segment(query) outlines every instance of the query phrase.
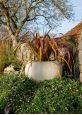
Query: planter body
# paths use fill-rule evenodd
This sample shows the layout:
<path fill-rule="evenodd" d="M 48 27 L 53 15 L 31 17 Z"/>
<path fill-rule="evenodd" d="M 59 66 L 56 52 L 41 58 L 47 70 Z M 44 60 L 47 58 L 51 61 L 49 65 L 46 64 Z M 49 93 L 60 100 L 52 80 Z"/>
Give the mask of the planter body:
<path fill-rule="evenodd" d="M 62 73 L 62 68 L 61 64 L 57 61 L 43 61 L 41 62 L 34 62 L 27 64 L 26 63 L 25 71 L 25 75 L 32 79 L 36 80 L 37 81 L 49 80 L 54 78 L 55 77 L 60 77 Z"/>

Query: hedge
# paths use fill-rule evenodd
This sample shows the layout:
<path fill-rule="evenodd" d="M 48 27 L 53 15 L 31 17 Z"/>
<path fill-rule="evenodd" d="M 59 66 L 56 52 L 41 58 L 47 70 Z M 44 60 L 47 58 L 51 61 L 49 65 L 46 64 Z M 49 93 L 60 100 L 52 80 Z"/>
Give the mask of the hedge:
<path fill-rule="evenodd" d="M 1 112 L 3 111 L 6 106 L 10 106 L 12 107 L 12 111 L 13 113 L 17 110 L 15 109 L 19 109 L 21 104 L 24 104 L 22 103 L 27 102 L 29 106 L 30 101 L 31 103 L 31 99 L 33 96 L 34 92 L 37 88 L 38 84 L 37 86 L 36 83 L 34 81 L 30 80 L 26 77 L 9 76 L 0 76 L 0 108 Z"/>
<path fill-rule="evenodd" d="M 0 76 L 0 113 L 4 113 L 7 108 L 10 109 L 9 112 L 10 113 L 22 113 L 20 114 L 28 113 L 32 114 L 33 113 L 69 113 L 82 113 L 82 86 L 79 82 L 72 79 L 67 79 L 67 80 L 55 78 L 55 79 L 49 81 L 45 81 L 38 83 L 37 83 L 33 81 L 28 79 L 27 77 L 23 76 L 19 77 L 15 76 Z"/>

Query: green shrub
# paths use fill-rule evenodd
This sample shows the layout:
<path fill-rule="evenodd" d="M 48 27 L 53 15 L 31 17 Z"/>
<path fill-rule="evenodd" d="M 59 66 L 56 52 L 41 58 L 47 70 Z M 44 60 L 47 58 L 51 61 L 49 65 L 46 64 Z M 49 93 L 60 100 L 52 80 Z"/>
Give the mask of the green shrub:
<path fill-rule="evenodd" d="M 9 66 L 10 64 L 14 65 L 14 66 L 16 70 L 20 70 L 21 66 L 21 64 L 18 60 L 17 58 L 16 51 L 14 51 L 12 44 L 12 40 L 10 39 L 0 39 L 0 73 L 3 73 L 5 67 Z"/>
<path fill-rule="evenodd" d="M 58 79 L 53 79 L 55 80 L 48 81 L 44 81 L 44 82 L 40 84 L 40 88 L 37 90 L 36 94 L 32 103 L 32 107 L 30 108 L 32 108 L 31 112 L 34 113 L 78 113 L 82 112 L 82 87 L 79 82 L 72 80 L 68 80 L 66 81 Z"/>
<path fill-rule="evenodd" d="M 44 81 L 40 83 L 37 83 L 31 80 L 30 81 L 27 77 L 21 76 L 23 77 L 11 76 L 0 76 L 0 110 L 4 110 L 5 106 L 9 104 L 11 105 L 13 109 L 13 113 L 48 113 L 82 113 L 82 85 L 77 81 L 69 79 L 67 80 L 54 79 L 49 81 Z"/>
<path fill-rule="evenodd" d="M 30 102 L 31 104 L 31 98 L 33 98 L 34 91 L 35 91 L 37 86 L 36 83 L 31 80 L 30 80 L 26 77 L 21 76 L 23 77 L 9 76 L 0 76 L 0 110 L 4 110 L 4 109 L 7 105 L 11 105 L 13 109 L 12 111 L 16 111 L 16 110 L 20 109 L 21 104 L 25 103 L 26 101 L 28 104 L 28 106 Z"/>
<path fill-rule="evenodd" d="M 0 73 L 2 73 L 5 67 L 10 65 L 10 64 L 14 65 L 15 69 L 16 70 L 20 70 L 21 66 L 21 64 L 18 60 L 16 56 L 16 53 L 13 53 L 13 48 L 9 46 L 5 43 L 1 44 L 3 43 L 0 43 Z"/>

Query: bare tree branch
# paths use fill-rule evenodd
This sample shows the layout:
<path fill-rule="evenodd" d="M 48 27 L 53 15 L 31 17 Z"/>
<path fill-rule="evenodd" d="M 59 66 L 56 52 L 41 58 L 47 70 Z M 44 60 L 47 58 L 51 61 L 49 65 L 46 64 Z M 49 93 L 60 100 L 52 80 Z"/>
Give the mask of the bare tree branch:
<path fill-rule="evenodd" d="M 18 36 L 18 35 L 22 29 L 25 25 L 26 23 L 34 21 L 34 24 L 36 20 L 36 23 L 38 19 L 42 17 L 43 17 L 47 24 L 51 27 L 56 24 L 59 23 L 58 21 L 62 20 L 64 17 L 68 19 L 71 19 L 73 13 L 72 12 L 72 7 L 68 4 L 68 0 L 12 0 L 14 1 L 8 0 L 0 0 L 0 19 L 2 24 L 7 24 L 5 25 L 9 27 L 12 32 L 12 33 L 15 37 Z M 3 21 L 1 17 L 4 17 L 4 19 Z"/>

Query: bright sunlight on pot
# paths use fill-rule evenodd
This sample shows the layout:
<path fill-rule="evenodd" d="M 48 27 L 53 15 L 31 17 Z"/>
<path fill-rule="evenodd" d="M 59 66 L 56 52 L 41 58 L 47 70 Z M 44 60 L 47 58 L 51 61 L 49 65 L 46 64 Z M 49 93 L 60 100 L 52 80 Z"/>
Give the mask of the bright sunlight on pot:
<path fill-rule="evenodd" d="M 25 70 L 25 75 L 34 80 L 38 81 L 49 80 L 54 78 L 55 77 L 61 77 L 62 72 L 62 68 L 61 64 L 57 61 L 41 61 L 43 62 L 35 61 L 37 62 L 33 62 L 26 65 Z"/>

